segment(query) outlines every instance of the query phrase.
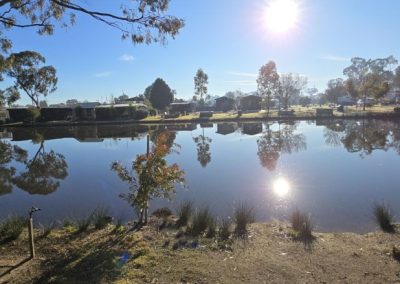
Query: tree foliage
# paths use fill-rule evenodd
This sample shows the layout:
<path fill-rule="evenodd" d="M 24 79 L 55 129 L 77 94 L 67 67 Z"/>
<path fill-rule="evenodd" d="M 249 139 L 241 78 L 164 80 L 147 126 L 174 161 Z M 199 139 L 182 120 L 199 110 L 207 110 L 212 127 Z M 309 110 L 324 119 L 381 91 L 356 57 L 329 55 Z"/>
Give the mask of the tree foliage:
<path fill-rule="evenodd" d="M 149 99 L 153 107 L 159 110 L 163 110 L 172 103 L 174 99 L 174 95 L 171 89 L 163 79 L 159 78 L 158 77 L 152 85 L 150 93 L 150 97 Z"/>
<path fill-rule="evenodd" d="M 391 65 L 397 64 L 397 60 L 392 56 L 381 59 L 367 59 L 356 57 L 351 59 L 352 64 L 343 70 L 343 74 L 347 76 L 345 83 L 346 88 L 353 98 L 358 99 L 362 98 L 364 102 L 363 106 L 365 111 L 365 103 L 368 96 L 371 96 L 377 99 L 381 98 L 389 91 L 394 78 L 394 75 L 392 71 L 388 69 Z"/>
<path fill-rule="evenodd" d="M 175 192 L 175 184 L 184 182 L 184 173 L 177 164 L 168 165 L 165 157 L 175 149 L 170 146 L 168 141 L 170 141 L 169 132 L 162 132 L 157 138 L 148 155 L 138 155 L 132 164 L 131 169 L 127 168 L 119 162 L 114 162 L 111 167 L 118 175 L 120 179 L 129 185 L 130 192 L 121 196 L 126 200 L 135 208 L 139 210 L 139 223 L 147 223 L 147 212 L 150 200 L 154 198 L 170 198 L 171 194 Z"/>
<path fill-rule="evenodd" d="M 326 96 L 329 101 L 333 103 L 337 103 L 338 102 L 338 98 L 342 96 L 347 94 L 347 91 L 344 82 L 344 80 L 340 78 L 336 78 L 338 79 L 333 79 L 329 81 L 328 80 L 327 88 L 325 92 Z"/>
<path fill-rule="evenodd" d="M 201 103 L 204 103 L 205 97 L 207 95 L 208 89 L 207 84 L 208 86 L 208 76 L 201 68 L 199 69 L 198 69 L 195 77 L 194 78 L 195 90 L 195 94 Z"/>
<path fill-rule="evenodd" d="M 280 87 L 279 74 L 278 74 L 275 62 L 271 61 L 264 65 L 260 68 L 258 77 L 257 82 L 258 88 L 258 92 L 261 97 L 263 97 L 267 110 L 268 115 L 271 103 L 271 99 L 279 94 Z"/>
<path fill-rule="evenodd" d="M 307 83 L 307 78 L 298 74 L 288 73 L 290 74 L 282 74 L 280 77 L 280 85 L 279 96 L 280 100 L 283 105 L 284 108 L 287 108 L 289 106 L 290 100 L 292 97 L 300 95 L 301 91 L 306 87 Z"/>
<path fill-rule="evenodd" d="M 20 91 L 23 91 L 32 101 L 38 108 L 40 104 L 40 95 L 45 97 L 56 90 L 57 82 L 58 81 L 55 68 L 51 66 L 39 66 L 45 63 L 45 58 L 37 52 L 29 51 L 22 51 L 24 52 L 14 53 L 9 56 L 6 61 L 6 66 L 4 72 L 6 75 L 14 80 L 14 85 L 1 92 L 3 101 L 5 99 L 9 105 L 20 98 Z"/>
<path fill-rule="evenodd" d="M 115 29 L 121 32 L 122 39 L 131 39 L 133 43 L 138 44 L 144 43 L 149 44 L 155 42 L 165 43 L 168 36 L 175 37 L 184 25 L 184 20 L 167 14 L 170 0 L 144 0 L 122 1 L 113 1 L 113 12 L 97 10 L 96 7 L 101 6 L 97 1 L 89 1 L 85 2 L 74 0 L 0 0 L 0 28 L 3 32 L 10 29 L 17 28 L 35 28 L 40 35 L 50 35 L 54 33 L 56 23 L 63 27 L 75 24 L 76 16 L 88 16 L 95 20 Z M 2 36 L 1 43 L 3 50 L 11 48 L 11 41 Z"/>

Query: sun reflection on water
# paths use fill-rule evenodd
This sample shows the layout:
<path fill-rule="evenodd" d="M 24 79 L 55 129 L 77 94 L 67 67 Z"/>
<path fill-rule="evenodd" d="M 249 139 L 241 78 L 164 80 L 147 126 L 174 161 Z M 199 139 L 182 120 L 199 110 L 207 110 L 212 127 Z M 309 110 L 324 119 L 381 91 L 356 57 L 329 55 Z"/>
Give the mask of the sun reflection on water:
<path fill-rule="evenodd" d="M 291 187 L 290 183 L 285 179 L 285 178 L 281 177 L 279 178 L 273 182 L 273 190 L 274 192 L 277 196 L 282 198 L 286 196 L 290 193 Z"/>

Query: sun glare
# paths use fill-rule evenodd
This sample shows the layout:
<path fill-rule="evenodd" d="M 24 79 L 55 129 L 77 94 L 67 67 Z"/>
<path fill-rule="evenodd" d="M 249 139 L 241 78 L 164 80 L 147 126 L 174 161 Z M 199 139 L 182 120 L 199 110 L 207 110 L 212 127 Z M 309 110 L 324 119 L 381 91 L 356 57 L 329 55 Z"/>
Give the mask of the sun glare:
<path fill-rule="evenodd" d="M 298 23 L 299 15 L 299 6 L 297 0 L 270 0 L 267 5 L 265 13 L 265 21 L 268 29 L 275 33 L 280 34 L 285 33 L 294 28 L 295 28 Z"/>
<path fill-rule="evenodd" d="M 278 178 L 273 184 L 273 189 L 274 193 L 280 197 L 284 197 L 285 196 L 289 193 L 290 189 L 290 185 L 288 181 L 287 180 L 283 178 Z"/>

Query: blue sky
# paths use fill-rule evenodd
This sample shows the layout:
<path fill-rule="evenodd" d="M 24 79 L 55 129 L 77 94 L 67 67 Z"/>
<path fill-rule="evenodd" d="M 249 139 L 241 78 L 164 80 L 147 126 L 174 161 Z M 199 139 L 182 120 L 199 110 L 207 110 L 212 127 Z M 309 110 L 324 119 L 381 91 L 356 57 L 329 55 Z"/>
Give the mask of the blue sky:
<path fill-rule="evenodd" d="M 185 19 L 186 25 L 175 40 L 169 39 L 167 46 L 153 45 L 134 45 L 129 41 L 122 41 L 118 32 L 84 15 L 78 15 L 77 24 L 66 29 L 58 28 L 53 36 L 39 36 L 32 30 L 15 30 L 6 34 L 14 43 L 14 51 L 33 50 L 40 52 L 46 57 L 47 63 L 56 67 L 59 79 L 58 90 L 47 98 L 48 102 L 55 103 L 74 98 L 81 100 L 103 101 L 112 95 L 116 97 L 124 92 L 132 97 L 139 94 L 158 77 L 163 78 L 177 93 L 179 98 L 191 98 L 194 92 L 193 79 L 196 70 L 201 67 L 209 76 L 209 94 L 221 96 L 228 91 L 239 89 L 246 92 L 256 90 L 256 77 L 259 67 L 272 59 L 277 63 L 278 71 L 282 73 L 292 72 L 306 75 L 309 79 L 309 87 L 316 87 L 323 92 L 328 80 L 342 76 L 342 69 L 349 65 L 349 58 L 356 56 L 368 58 L 384 57 L 393 55 L 400 60 L 400 38 L 397 33 L 400 22 L 400 1 L 392 0 L 375 1 L 371 0 L 297 0 L 301 9 L 298 26 L 284 34 L 277 35 L 266 29 L 264 11 L 268 1 L 264 0 L 205 0 L 201 1 L 189 0 L 172 0 L 169 13 Z M 105 7 L 115 8 L 118 1 L 108 1 L 102 0 Z M 18 103 L 30 103 L 25 99 Z"/>

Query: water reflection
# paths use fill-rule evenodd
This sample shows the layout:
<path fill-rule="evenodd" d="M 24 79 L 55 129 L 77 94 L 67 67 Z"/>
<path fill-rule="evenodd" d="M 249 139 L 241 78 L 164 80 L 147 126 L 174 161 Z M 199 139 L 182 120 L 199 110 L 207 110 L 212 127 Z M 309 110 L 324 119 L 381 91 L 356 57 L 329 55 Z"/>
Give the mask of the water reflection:
<path fill-rule="evenodd" d="M 202 129 L 202 135 L 193 138 L 193 139 L 196 144 L 197 150 L 197 159 L 200 163 L 202 167 L 206 167 L 211 161 L 211 155 L 210 144 L 213 140 L 209 137 L 205 136 L 204 129 L 203 127 Z"/>
<path fill-rule="evenodd" d="M 45 151 L 45 145 L 44 140 L 40 141 L 40 137 L 36 135 L 34 142 L 38 140 L 40 145 L 37 151 L 31 159 L 29 159 L 28 151 L 4 141 L 0 141 L 0 195 L 11 193 L 14 185 L 30 194 L 37 194 L 44 195 L 55 192 L 60 185 L 60 181 L 64 179 L 68 176 L 68 166 L 63 155 L 55 152 L 52 150 L 48 152 Z"/>
<path fill-rule="evenodd" d="M 326 144 L 337 147 L 343 145 L 346 150 L 351 153 L 358 153 L 362 158 L 373 153 L 376 150 L 381 150 L 386 151 L 392 148 L 400 154 L 400 122 L 390 120 L 386 121 L 378 120 L 369 120 L 363 119 L 361 120 L 339 121 L 331 121 L 319 122 L 319 125 L 325 125 L 325 129 L 323 131 Z"/>
<path fill-rule="evenodd" d="M 271 171 L 274 171 L 276 168 L 277 162 L 283 152 L 284 153 L 291 154 L 291 153 L 306 150 L 307 147 L 305 135 L 300 133 L 295 133 L 297 128 L 296 124 L 294 125 L 289 125 L 287 124 L 283 125 L 279 124 L 278 129 L 272 131 L 270 124 L 266 124 L 266 131 L 262 135 L 257 141 L 258 148 L 258 152 L 257 152 L 261 165 Z"/>
<path fill-rule="evenodd" d="M 290 183 L 285 179 L 285 178 L 281 177 L 279 178 L 273 182 L 273 190 L 275 194 L 276 195 L 281 198 L 283 198 L 287 196 L 290 193 L 291 187 Z"/>

